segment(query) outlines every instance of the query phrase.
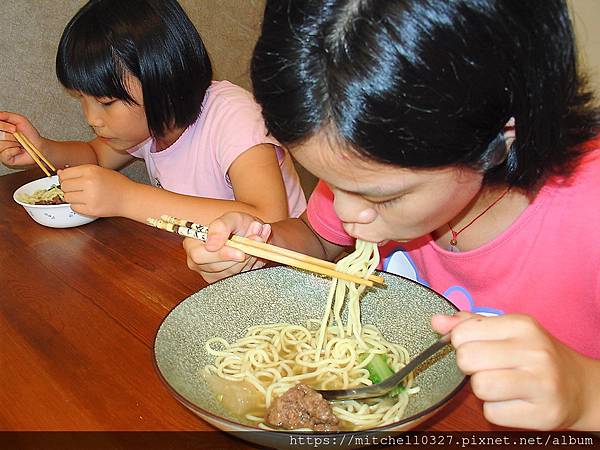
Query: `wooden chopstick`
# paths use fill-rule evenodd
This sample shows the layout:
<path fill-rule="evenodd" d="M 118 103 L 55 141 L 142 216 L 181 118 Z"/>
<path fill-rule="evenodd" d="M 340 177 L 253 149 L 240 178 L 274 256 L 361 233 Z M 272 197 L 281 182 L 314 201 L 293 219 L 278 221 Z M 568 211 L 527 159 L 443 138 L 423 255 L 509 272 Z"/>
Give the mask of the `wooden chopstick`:
<path fill-rule="evenodd" d="M 336 266 L 334 263 L 280 247 L 259 242 L 237 235 L 232 235 L 230 240 L 236 242 L 261 249 L 268 245 L 268 250 L 278 254 L 311 264 L 317 265 L 334 271 Z M 207 234 L 208 229 L 205 226 L 171 216 L 165 215 L 161 215 L 160 219 L 166 222 L 175 224 L 193 229 L 200 229 Z M 367 278 L 375 283 L 384 284 L 384 278 L 373 274 Z"/>
<path fill-rule="evenodd" d="M 336 264 L 332 262 L 323 260 L 307 255 L 277 246 L 270 245 L 269 249 L 279 254 L 312 264 L 333 270 L 335 270 Z M 259 248 L 263 245 L 268 245 L 270 244 L 265 244 L 237 235 L 233 235 L 230 239 L 242 244 Z M 385 282 L 383 277 L 372 274 L 367 278 L 375 283 L 382 284 Z"/>
<path fill-rule="evenodd" d="M 254 242 L 255 245 L 249 245 L 236 239 L 234 234 L 232 238 L 226 241 L 227 246 L 238 249 L 250 255 L 324 275 L 368 286 L 373 286 L 373 281 L 342 272 L 320 265 L 304 261 L 282 254 L 279 247 L 264 243 Z M 162 219 L 150 218 L 147 220 L 149 224 L 157 228 L 161 229 L 187 237 L 201 240 L 205 242 L 207 238 L 208 227 L 202 225 L 169 216 L 162 216 L 170 219 L 170 222 Z M 184 225 L 189 223 L 192 227 Z"/>
<path fill-rule="evenodd" d="M 25 150 L 32 158 L 41 169 L 45 172 L 48 177 L 52 175 L 43 163 L 45 163 L 52 172 L 56 172 L 56 169 L 44 156 L 31 142 L 27 137 L 19 132 L 14 132 L 13 135 Z"/>

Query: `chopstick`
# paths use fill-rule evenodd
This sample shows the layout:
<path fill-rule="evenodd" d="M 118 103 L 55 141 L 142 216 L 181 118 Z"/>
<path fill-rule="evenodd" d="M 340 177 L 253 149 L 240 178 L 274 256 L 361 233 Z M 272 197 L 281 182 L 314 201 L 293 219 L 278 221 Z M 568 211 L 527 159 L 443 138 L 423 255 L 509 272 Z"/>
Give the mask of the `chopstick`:
<path fill-rule="evenodd" d="M 47 177 L 52 175 L 43 163 L 45 163 L 51 171 L 55 173 L 56 169 L 44 156 L 31 142 L 27 137 L 19 132 L 14 132 L 13 135 L 25 150 L 42 170 L 46 173 Z"/>
<path fill-rule="evenodd" d="M 267 246 L 268 250 L 277 254 L 295 259 L 300 261 L 319 266 L 335 271 L 335 263 L 319 259 L 314 257 L 280 247 L 255 241 L 238 235 L 232 235 L 230 240 L 246 245 L 261 249 Z M 160 219 L 165 222 L 175 224 L 181 226 L 190 228 L 194 230 L 200 230 L 207 234 L 208 230 L 206 226 L 200 225 L 193 222 L 166 215 L 161 215 Z M 367 278 L 377 284 L 384 284 L 384 278 L 376 275 L 371 275 Z"/>
<path fill-rule="evenodd" d="M 232 235 L 230 240 L 258 248 L 263 248 L 267 246 L 269 251 L 301 261 L 311 264 L 317 265 L 334 271 L 336 266 L 333 262 L 323 260 L 284 248 L 259 242 L 237 235 Z M 162 215 L 160 219 L 166 222 L 175 224 L 193 229 L 200 229 L 207 233 L 207 227 L 185 220 L 166 215 Z M 373 274 L 367 278 L 375 283 L 384 284 L 384 278 Z"/>
<path fill-rule="evenodd" d="M 335 264 L 265 243 L 258 242 L 233 234 L 226 244 L 227 246 L 238 249 L 250 255 L 309 271 L 372 287 L 374 282 L 383 284 L 384 279 L 375 275 L 373 279 L 366 279 L 335 270 Z M 208 227 L 188 221 L 170 216 L 163 215 L 160 219 L 149 218 L 148 223 L 155 227 L 187 237 L 198 239 L 205 242 L 207 238 Z"/>

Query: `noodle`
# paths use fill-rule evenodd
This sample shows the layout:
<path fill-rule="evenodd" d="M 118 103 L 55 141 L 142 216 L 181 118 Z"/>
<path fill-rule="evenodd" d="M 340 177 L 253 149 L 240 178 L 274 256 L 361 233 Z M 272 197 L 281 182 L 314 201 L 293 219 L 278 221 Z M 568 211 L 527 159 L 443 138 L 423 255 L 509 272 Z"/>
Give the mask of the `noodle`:
<path fill-rule="evenodd" d="M 366 286 L 334 278 L 329 291 L 325 313 L 321 320 L 310 320 L 303 326 L 283 323 L 251 326 L 244 337 L 231 344 L 221 338 L 216 337 L 206 341 L 206 352 L 216 357 L 214 363 L 205 367 L 205 374 L 216 376 L 223 380 L 249 383 L 258 391 L 260 400 L 254 411 L 245 414 L 245 418 L 262 428 L 269 429 L 258 411 L 265 411 L 275 399 L 292 387 L 301 382 L 315 389 L 341 389 L 372 384 L 367 366 L 377 354 L 385 355 L 390 368 L 395 372 L 408 362 L 409 356 L 405 348 L 386 340 L 378 329 L 371 325 L 362 325 L 360 319 L 360 297 Z M 364 400 L 330 401 L 334 413 L 346 429 L 356 430 L 386 425 L 400 420 L 408 403 L 409 395 L 417 392 L 419 388 L 411 388 L 413 378 L 412 373 L 405 381 L 405 389 L 395 397 L 384 397 Z M 336 269 L 365 278 L 374 272 L 379 262 L 379 254 L 376 244 L 357 240 L 356 251 L 336 263 Z M 348 312 L 347 324 L 342 322 L 342 311 L 345 304 Z"/>
<path fill-rule="evenodd" d="M 17 198 L 21 202 L 34 205 L 43 205 L 62 204 L 66 203 L 64 199 L 64 194 L 58 185 L 53 185 L 47 189 L 41 189 L 34 191 L 32 195 L 24 194 L 19 194 Z"/>

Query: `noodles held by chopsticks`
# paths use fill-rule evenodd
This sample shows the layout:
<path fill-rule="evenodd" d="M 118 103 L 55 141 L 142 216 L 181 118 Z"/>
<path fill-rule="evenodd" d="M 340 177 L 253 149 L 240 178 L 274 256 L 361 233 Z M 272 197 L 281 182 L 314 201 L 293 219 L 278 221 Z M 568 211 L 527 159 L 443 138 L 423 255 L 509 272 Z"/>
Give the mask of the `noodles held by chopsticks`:
<path fill-rule="evenodd" d="M 321 320 L 311 320 L 304 325 L 280 324 L 265 324 L 251 327 L 244 337 L 231 344 L 221 338 L 215 337 L 206 342 L 207 353 L 215 356 L 214 363 L 205 367 L 205 374 L 232 382 L 245 382 L 257 390 L 260 404 L 256 410 L 265 411 L 275 399 L 300 382 L 317 389 L 341 389 L 372 384 L 367 366 L 377 356 L 383 356 L 391 370 L 397 371 L 409 361 L 409 355 L 405 348 L 386 340 L 378 329 L 371 325 L 362 325 L 360 315 L 360 297 L 366 286 L 334 278 L 328 295 L 325 314 Z M 408 403 L 408 397 L 419 390 L 411 387 L 413 378 L 411 374 L 406 380 L 405 388 L 395 397 L 384 397 L 366 400 L 336 401 L 331 402 L 333 412 L 342 422 L 346 429 L 357 430 L 390 424 L 400 420 Z M 335 269 L 365 278 L 374 272 L 379 262 L 379 254 L 376 244 L 358 240 L 355 251 L 338 262 Z M 267 429 L 264 415 L 248 412 L 245 419 Z M 348 311 L 348 319 L 345 325 L 342 320 L 342 311 L 345 304 Z"/>

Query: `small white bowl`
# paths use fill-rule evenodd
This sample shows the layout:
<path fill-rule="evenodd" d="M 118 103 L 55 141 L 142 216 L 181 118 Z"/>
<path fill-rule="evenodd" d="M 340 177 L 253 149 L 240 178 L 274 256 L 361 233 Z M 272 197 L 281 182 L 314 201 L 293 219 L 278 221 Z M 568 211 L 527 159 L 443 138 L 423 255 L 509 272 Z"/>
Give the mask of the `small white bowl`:
<path fill-rule="evenodd" d="M 97 217 L 86 216 L 73 211 L 70 204 L 46 205 L 35 205 L 22 202 L 16 198 L 23 194 L 32 195 L 36 190 L 49 188 L 53 185 L 59 185 L 58 175 L 42 178 L 28 183 L 22 186 L 15 191 L 13 195 L 15 202 L 24 207 L 28 214 L 38 223 L 45 226 L 55 228 L 68 228 L 83 225 L 91 222 L 97 219 Z"/>

